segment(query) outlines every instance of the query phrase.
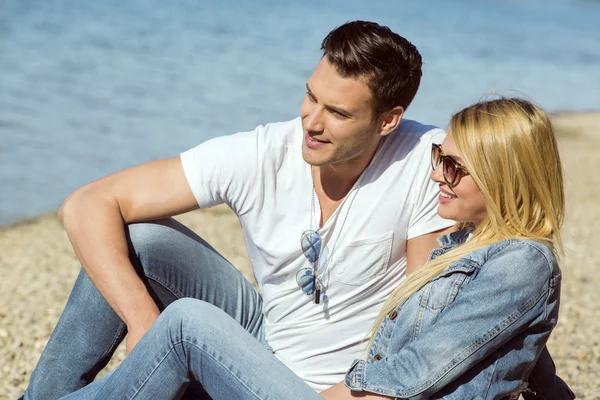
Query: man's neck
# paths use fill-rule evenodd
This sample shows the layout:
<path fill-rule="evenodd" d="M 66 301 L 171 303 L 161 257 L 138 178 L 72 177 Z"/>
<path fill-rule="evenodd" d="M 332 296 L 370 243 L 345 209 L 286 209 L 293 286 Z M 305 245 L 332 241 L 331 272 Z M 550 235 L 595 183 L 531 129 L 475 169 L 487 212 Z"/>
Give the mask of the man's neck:
<path fill-rule="evenodd" d="M 322 189 L 322 193 L 326 195 L 329 200 L 334 201 L 341 201 L 348 193 L 352 188 L 358 179 L 370 163 L 378 147 L 377 145 L 371 150 L 366 152 L 358 158 L 341 163 L 331 164 L 314 167 L 315 187 Z"/>

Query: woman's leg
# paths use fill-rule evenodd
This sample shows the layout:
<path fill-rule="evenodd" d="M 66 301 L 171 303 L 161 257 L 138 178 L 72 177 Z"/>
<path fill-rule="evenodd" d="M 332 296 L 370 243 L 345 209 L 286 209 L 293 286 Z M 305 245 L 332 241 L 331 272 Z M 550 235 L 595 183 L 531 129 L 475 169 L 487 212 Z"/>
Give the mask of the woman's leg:
<path fill-rule="evenodd" d="M 101 388 L 95 392 L 95 399 L 178 399 L 191 381 L 200 382 L 213 400 L 274 399 L 290 400 L 294 399 L 311 400 L 322 399 L 317 393 L 274 356 L 269 350 L 228 315 L 218 308 L 205 302 L 192 299 L 183 299 L 175 302 L 168 307 L 121 365 L 101 384 Z M 90 398 L 77 392 L 63 400 L 77 400 Z"/>

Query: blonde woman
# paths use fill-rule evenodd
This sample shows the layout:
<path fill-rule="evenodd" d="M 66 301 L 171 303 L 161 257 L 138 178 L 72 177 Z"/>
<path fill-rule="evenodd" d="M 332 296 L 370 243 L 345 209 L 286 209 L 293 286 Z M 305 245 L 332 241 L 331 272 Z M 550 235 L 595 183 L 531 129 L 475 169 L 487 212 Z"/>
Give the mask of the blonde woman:
<path fill-rule="evenodd" d="M 478 103 L 459 112 L 452 118 L 448 135 L 442 144 L 432 147 L 432 179 L 439 184 L 439 215 L 458 222 L 458 230 L 440 239 L 441 248 L 434 250 L 428 263 L 408 277 L 389 298 L 374 326 L 364 359 L 355 361 L 342 382 L 318 394 L 220 309 L 197 300 L 180 299 L 168 307 L 119 368 L 109 377 L 94 383 L 66 398 L 132 398 L 177 399 L 192 380 L 201 383 L 212 399 L 387 399 L 502 399 L 526 390 L 527 381 L 557 321 L 561 276 L 557 261 L 561 247 L 560 230 L 564 214 L 564 198 L 561 165 L 551 123 L 544 111 L 527 101 L 514 98 L 501 98 Z M 558 389 L 569 398 L 573 396 L 565 385 Z"/>
<path fill-rule="evenodd" d="M 366 358 L 355 362 L 347 374 L 346 384 L 351 390 L 378 393 L 396 398 L 499 399 L 527 390 L 527 380 L 557 320 L 559 304 L 561 275 L 557 260 L 561 250 L 560 229 L 563 221 L 565 205 L 561 164 L 551 122 L 544 111 L 526 100 L 515 98 L 501 98 L 478 103 L 455 114 L 451 120 L 447 137 L 441 145 L 432 145 L 432 178 L 440 186 L 438 215 L 458 222 L 458 231 L 440 239 L 441 248 L 433 251 L 428 263 L 411 275 L 391 295 L 377 319 Z M 556 398 L 574 398 L 568 388 L 563 384 L 554 388 Z"/>

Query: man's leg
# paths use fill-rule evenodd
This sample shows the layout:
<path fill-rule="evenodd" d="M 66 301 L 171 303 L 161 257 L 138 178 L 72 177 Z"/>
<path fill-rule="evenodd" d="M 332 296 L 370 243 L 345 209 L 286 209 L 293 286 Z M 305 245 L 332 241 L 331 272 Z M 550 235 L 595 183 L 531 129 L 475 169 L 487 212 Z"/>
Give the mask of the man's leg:
<path fill-rule="evenodd" d="M 295 374 L 234 320 L 218 308 L 205 302 L 193 299 L 181 299 L 172 304 L 165 310 L 123 363 L 108 377 L 66 397 L 62 400 L 117 399 L 178 399 L 191 381 L 199 381 L 214 400 L 249 399 L 291 399 L 314 400 L 323 398 Z M 94 391 L 86 390 L 95 385 Z"/>
<path fill-rule="evenodd" d="M 203 300 L 222 309 L 261 342 L 266 343 L 264 339 L 261 296 L 239 271 L 202 239 L 172 218 L 148 223 L 133 224 L 128 227 L 128 237 L 132 262 L 144 280 L 149 291 L 161 309 L 179 298 L 190 297 Z M 25 400 L 55 399 L 77 390 L 94 380 L 95 376 L 106 364 L 126 333 L 126 326 L 108 305 L 83 271 L 79 276 L 60 319 L 32 375 L 26 394 Z"/>

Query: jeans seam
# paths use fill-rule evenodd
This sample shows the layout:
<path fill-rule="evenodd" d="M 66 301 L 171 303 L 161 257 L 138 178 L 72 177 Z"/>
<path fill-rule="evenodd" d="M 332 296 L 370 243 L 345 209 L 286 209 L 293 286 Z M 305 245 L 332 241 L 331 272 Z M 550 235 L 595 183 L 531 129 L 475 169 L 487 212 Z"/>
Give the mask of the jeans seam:
<path fill-rule="evenodd" d="M 113 353 L 114 351 L 119 344 L 120 343 L 120 339 L 122 336 L 125 330 L 125 322 L 120 322 L 118 330 L 116 334 L 113 338 L 111 343 L 107 350 L 103 352 L 102 357 L 99 359 L 102 360 L 109 356 L 110 353 L 111 355 L 111 349 Z"/>
<path fill-rule="evenodd" d="M 185 295 L 177 290 L 174 286 L 169 285 L 169 281 L 163 280 L 157 275 L 151 273 L 146 275 L 146 278 L 149 279 L 153 280 L 162 286 L 170 292 L 178 299 L 185 297 Z"/>
<path fill-rule="evenodd" d="M 231 370 L 211 354 L 201 347 L 194 343 L 190 341 L 185 340 L 181 340 L 172 344 L 172 345 L 164 356 L 141 384 L 135 392 L 130 399 L 134 399 L 153 374 L 170 353 L 174 350 L 176 346 L 184 343 L 188 343 L 190 345 L 195 347 L 199 350 L 222 366 L 227 371 L 233 376 L 236 376 Z M 242 381 L 236 377 L 239 383 L 245 387 L 257 400 L 261 398 L 249 387 Z M 202 384 L 201 382 L 198 383 Z"/>
<path fill-rule="evenodd" d="M 125 330 L 126 326 L 124 322 L 119 323 L 119 328 L 111 343 L 109 347 L 102 355 L 101 359 L 105 359 L 110 353 L 111 349 L 114 349 L 120 343 L 120 339 L 126 329 Z M 146 275 L 146 277 L 157 282 L 166 289 L 170 292 L 178 299 L 185 297 L 169 286 L 166 282 L 162 281 L 159 277 L 153 274 Z"/>
<path fill-rule="evenodd" d="M 129 399 L 134 399 L 150 378 L 173 350 L 174 350 L 175 346 L 178 343 L 174 343 L 169 349 L 166 353 L 152 370 Z"/>

